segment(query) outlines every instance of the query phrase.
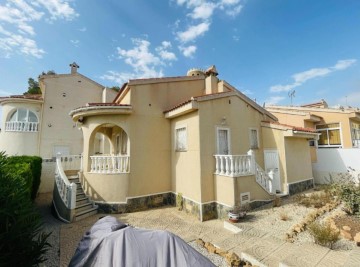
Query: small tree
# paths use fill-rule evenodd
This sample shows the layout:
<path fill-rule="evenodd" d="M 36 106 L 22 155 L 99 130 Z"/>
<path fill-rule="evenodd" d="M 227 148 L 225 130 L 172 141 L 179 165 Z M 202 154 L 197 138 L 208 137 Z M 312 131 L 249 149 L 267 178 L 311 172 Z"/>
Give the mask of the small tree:
<path fill-rule="evenodd" d="M 32 78 L 29 78 L 28 81 L 28 91 L 23 94 L 41 94 L 41 90 L 40 89 L 39 83 Z"/>

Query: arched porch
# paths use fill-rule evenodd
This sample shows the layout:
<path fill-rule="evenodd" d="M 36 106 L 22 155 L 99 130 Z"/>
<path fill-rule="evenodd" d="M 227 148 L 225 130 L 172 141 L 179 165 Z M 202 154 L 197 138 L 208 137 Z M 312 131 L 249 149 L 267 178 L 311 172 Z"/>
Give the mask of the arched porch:
<path fill-rule="evenodd" d="M 92 173 L 112 174 L 119 173 L 130 173 L 130 157 L 129 153 L 130 149 L 130 140 L 127 133 L 120 127 L 114 124 L 102 124 L 96 128 L 91 134 L 89 141 L 89 157 L 87 157 L 90 161 L 87 165 L 88 167 L 87 172 Z"/>

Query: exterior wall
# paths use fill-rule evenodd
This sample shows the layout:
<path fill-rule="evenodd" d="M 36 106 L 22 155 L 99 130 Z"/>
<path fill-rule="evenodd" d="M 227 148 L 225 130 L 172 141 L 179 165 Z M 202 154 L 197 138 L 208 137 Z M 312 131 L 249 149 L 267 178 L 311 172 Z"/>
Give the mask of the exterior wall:
<path fill-rule="evenodd" d="M 286 187 L 288 177 L 287 172 L 286 156 L 286 152 L 283 132 L 280 130 L 273 129 L 264 127 L 262 127 L 263 134 L 262 139 L 263 137 L 264 150 L 268 149 L 269 150 L 278 150 L 279 160 L 280 184 L 282 185 L 282 191 L 285 192 L 287 191 L 287 185 Z"/>
<path fill-rule="evenodd" d="M 215 159 L 213 155 L 217 154 L 217 127 L 230 129 L 230 150 L 229 154 L 236 155 L 242 155 L 247 153 L 250 149 L 250 139 L 249 134 L 250 128 L 255 128 L 258 130 L 259 142 L 259 149 L 255 149 L 256 161 L 263 167 L 263 155 L 262 150 L 263 146 L 261 140 L 262 130 L 260 126 L 263 116 L 256 110 L 237 97 L 234 96 L 201 102 L 200 103 L 199 113 L 200 121 L 200 149 L 201 153 L 200 157 L 201 173 L 201 194 L 202 202 L 217 201 L 221 203 L 230 202 L 226 199 L 216 198 L 215 194 L 219 197 L 223 196 L 214 186 Z M 259 187 L 254 178 L 254 190 Z M 235 192 L 235 196 L 239 197 L 241 193 Z M 231 180 L 233 178 L 225 177 Z"/>
<path fill-rule="evenodd" d="M 305 117 L 304 115 L 296 114 L 292 113 L 292 114 L 283 113 L 272 111 L 270 112 L 277 117 L 280 123 L 290 125 L 301 127 L 309 127 L 305 125 L 307 123 L 304 121 Z M 311 123 L 310 124 L 311 126 Z"/>
<path fill-rule="evenodd" d="M 65 146 L 69 148 L 69 154 L 78 154 L 82 153 L 82 134 L 69 116 L 69 112 L 73 109 L 89 102 L 101 102 L 103 90 L 102 86 L 90 80 L 79 74 L 66 74 L 62 75 L 48 75 L 40 77 L 40 84 L 43 91 L 44 103 L 42 113 L 41 133 L 40 156 L 44 158 L 50 158 L 54 156 L 54 146 Z"/>
<path fill-rule="evenodd" d="M 292 192 L 296 192 L 301 191 L 302 188 L 306 189 L 313 184 L 313 177 L 311 163 L 310 147 L 306 138 L 290 137 L 285 137 L 283 130 L 267 128 L 268 127 L 263 127 L 263 134 L 264 149 L 273 149 L 278 151 L 279 158 L 280 178 L 280 183 L 281 183 L 283 192 L 289 193 L 289 185 L 294 184 L 295 189 L 292 189 Z M 301 183 L 310 179 L 310 182 L 305 182 L 305 185 L 298 186 L 300 189 L 297 189 L 296 184 Z"/>
<path fill-rule="evenodd" d="M 352 148 L 352 140 L 350 128 L 350 121 L 348 116 L 349 115 L 345 113 L 320 111 L 311 111 L 311 113 L 322 117 L 323 121 L 317 124 L 339 123 L 340 123 L 341 131 L 342 144 L 343 148 Z"/>
<path fill-rule="evenodd" d="M 38 118 L 39 122 L 39 130 L 41 126 L 40 117 L 41 103 L 33 103 L 29 102 L 19 102 L 7 103 L 3 104 L 2 109 L 2 119 L 0 137 L 0 151 L 5 151 L 7 155 L 39 155 L 38 147 L 39 141 L 39 132 L 7 132 L 5 127 L 6 121 L 8 121 L 13 113 L 18 108 L 28 109 L 35 113 Z"/>
<path fill-rule="evenodd" d="M 336 181 L 343 177 L 347 176 L 360 177 L 360 148 L 344 149 L 334 149 L 318 149 L 318 163 L 313 164 L 313 168 L 315 183 L 321 184 L 328 183 L 332 181 Z"/>
<path fill-rule="evenodd" d="M 295 138 L 289 137 L 285 139 L 286 158 L 287 174 L 287 183 L 292 183 L 304 180 L 313 178 L 311 163 L 310 148 L 306 139 L 302 138 Z"/>
<path fill-rule="evenodd" d="M 177 118 L 176 118 L 171 121 L 171 164 L 172 192 L 181 193 L 184 197 L 189 198 L 198 202 L 201 202 L 201 174 L 200 165 L 199 122 L 198 112 L 193 112 Z M 187 127 L 187 151 L 175 151 L 175 129 L 179 127 Z"/>

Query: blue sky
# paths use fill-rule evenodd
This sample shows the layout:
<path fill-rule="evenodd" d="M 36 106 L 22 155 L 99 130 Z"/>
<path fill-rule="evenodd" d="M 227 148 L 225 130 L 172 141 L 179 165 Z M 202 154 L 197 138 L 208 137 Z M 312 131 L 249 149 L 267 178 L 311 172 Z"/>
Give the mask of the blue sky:
<path fill-rule="evenodd" d="M 188 69 L 196 67 L 205 69 L 211 65 L 216 65 L 220 79 L 225 80 L 259 103 L 290 105 L 289 93 L 296 90 L 293 104 L 309 103 L 324 99 L 332 106 L 345 105 L 360 107 L 360 1 L 354 0 L 165 0 L 0 0 L 0 95 L 21 94 L 27 90 L 28 77 L 36 77 L 43 71 L 53 70 L 57 73 L 69 73 L 69 63 L 77 62 L 80 67 L 79 72 L 106 86 L 120 86 L 129 79 L 150 77 L 179 76 L 185 75 Z"/>

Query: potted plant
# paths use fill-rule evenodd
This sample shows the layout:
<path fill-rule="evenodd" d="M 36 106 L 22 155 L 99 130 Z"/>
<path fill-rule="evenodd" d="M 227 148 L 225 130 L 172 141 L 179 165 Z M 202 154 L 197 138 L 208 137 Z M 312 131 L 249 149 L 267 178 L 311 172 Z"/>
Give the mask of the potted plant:
<path fill-rule="evenodd" d="M 250 206 L 247 204 L 239 206 L 235 206 L 230 210 L 228 212 L 228 217 L 229 221 L 234 222 L 238 222 L 240 219 L 245 218 L 245 217 L 247 213 L 250 209 Z"/>

